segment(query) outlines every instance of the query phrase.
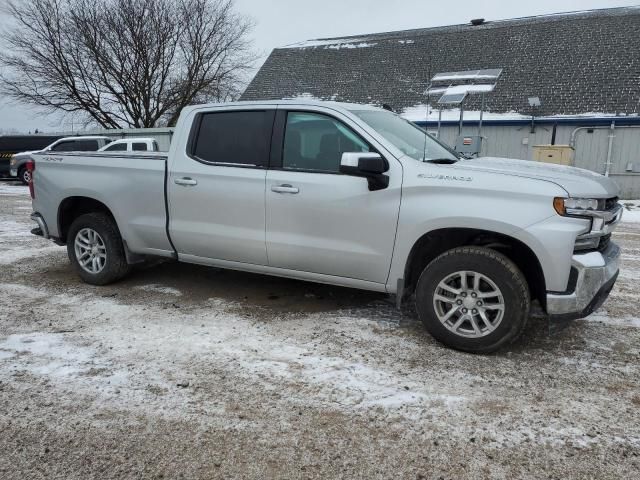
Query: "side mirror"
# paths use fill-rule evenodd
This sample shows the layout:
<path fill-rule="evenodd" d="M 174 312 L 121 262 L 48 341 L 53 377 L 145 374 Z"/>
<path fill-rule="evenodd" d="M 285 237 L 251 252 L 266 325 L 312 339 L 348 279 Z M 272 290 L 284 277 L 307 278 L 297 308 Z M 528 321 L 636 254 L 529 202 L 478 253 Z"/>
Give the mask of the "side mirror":
<path fill-rule="evenodd" d="M 388 163 L 379 153 L 353 152 L 346 152 L 342 154 L 340 168 L 340 172 L 349 175 L 367 178 L 370 191 L 380 190 L 388 187 L 389 183 L 389 177 L 382 174 L 390 169 Z"/>

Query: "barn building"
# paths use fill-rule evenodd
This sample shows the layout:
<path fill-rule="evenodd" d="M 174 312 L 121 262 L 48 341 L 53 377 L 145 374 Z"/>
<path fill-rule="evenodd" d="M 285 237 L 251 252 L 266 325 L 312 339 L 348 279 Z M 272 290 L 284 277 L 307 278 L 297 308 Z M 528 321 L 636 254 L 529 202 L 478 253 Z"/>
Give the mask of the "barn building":
<path fill-rule="evenodd" d="M 481 134 L 483 138 L 481 155 L 543 160 L 560 152 L 572 164 L 614 177 L 626 198 L 640 198 L 640 7 L 625 7 L 495 21 L 476 20 L 460 25 L 312 40 L 274 49 L 242 96 L 241 100 L 308 98 L 391 106 L 397 112 L 423 126 L 453 146 L 458 135 L 478 135 L 481 105 L 481 96 L 468 96 L 462 107 L 465 113 L 460 126 L 460 107 L 439 104 L 439 95 L 425 94 L 435 73 L 488 69 L 503 69 L 494 90 L 486 95 Z M 530 97 L 540 98 L 540 106 L 530 106 Z"/>

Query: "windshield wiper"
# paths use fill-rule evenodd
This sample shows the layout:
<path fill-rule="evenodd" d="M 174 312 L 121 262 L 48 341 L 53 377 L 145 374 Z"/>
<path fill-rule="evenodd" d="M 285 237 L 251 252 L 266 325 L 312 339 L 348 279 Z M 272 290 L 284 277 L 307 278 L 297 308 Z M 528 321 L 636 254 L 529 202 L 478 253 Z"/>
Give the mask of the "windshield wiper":
<path fill-rule="evenodd" d="M 458 159 L 444 158 L 437 158 L 433 159 L 424 159 L 423 162 L 430 163 L 445 165 L 448 164 L 453 164 L 458 162 Z"/>

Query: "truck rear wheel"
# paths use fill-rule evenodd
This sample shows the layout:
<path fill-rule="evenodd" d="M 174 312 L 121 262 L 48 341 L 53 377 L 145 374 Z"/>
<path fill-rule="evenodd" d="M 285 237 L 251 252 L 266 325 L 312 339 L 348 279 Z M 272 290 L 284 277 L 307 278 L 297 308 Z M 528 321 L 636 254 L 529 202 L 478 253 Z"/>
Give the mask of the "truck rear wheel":
<path fill-rule="evenodd" d="M 108 215 L 101 213 L 90 213 L 79 216 L 72 224 L 67 235 L 67 248 L 69 259 L 80 276 L 86 283 L 97 285 L 105 285 L 121 279 L 129 273 L 130 267 L 127 263 L 122 240 L 114 221 Z"/>
<path fill-rule="evenodd" d="M 516 340 L 524 329 L 529 315 L 530 301 L 529 290 L 525 278 L 515 264 L 505 256 L 491 249 L 479 247 L 460 247 L 445 252 L 430 263 L 421 274 L 416 287 L 416 305 L 419 317 L 429 332 L 443 344 L 458 350 L 474 353 L 491 353 Z"/>

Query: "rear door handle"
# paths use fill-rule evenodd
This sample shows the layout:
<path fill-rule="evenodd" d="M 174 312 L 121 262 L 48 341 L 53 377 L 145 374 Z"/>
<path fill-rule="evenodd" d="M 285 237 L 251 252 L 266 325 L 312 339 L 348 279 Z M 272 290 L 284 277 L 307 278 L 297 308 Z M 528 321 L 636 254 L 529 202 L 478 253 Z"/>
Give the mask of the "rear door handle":
<path fill-rule="evenodd" d="M 178 178 L 174 179 L 174 183 L 178 185 L 185 186 L 193 186 L 197 185 L 197 180 L 193 179 L 189 177 L 184 177 L 182 178 Z"/>
<path fill-rule="evenodd" d="M 293 186 L 289 184 L 283 184 L 281 185 L 275 185 L 271 187 L 271 191 L 277 193 L 283 194 L 286 193 L 291 194 L 295 194 L 299 193 L 299 188 Z"/>

